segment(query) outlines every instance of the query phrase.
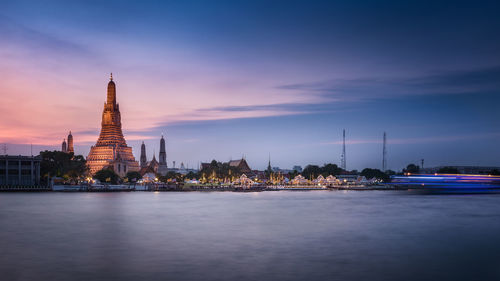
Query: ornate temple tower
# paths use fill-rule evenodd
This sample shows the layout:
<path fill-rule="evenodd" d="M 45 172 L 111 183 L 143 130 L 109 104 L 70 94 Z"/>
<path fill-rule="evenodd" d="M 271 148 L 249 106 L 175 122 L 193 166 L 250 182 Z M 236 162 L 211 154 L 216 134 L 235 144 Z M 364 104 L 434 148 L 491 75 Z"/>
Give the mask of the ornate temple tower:
<path fill-rule="evenodd" d="M 147 167 L 147 163 L 146 148 L 144 142 L 142 142 L 141 148 L 140 163 L 140 167 L 143 168 Z"/>
<path fill-rule="evenodd" d="M 67 152 L 70 153 L 74 153 L 73 141 L 73 137 L 71 133 L 71 131 L 70 131 L 68 136 L 67 139 L 68 140 L 67 145 Z"/>
<path fill-rule="evenodd" d="M 61 151 L 65 153 L 67 153 L 67 148 L 66 139 L 64 139 L 62 143 L 62 147 Z"/>
<path fill-rule="evenodd" d="M 165 175 L 166 175 L 168 171 L 166 159 L 166 149 L 165 140 L 162 134 L 162 137 L 160 141 L 159 163 L 158 173 L 164 176 Z"/>
<path fill-rule="evenodd" d="M 101 130 L 97 143 L 91 147 L 87 160 L 87 164 L 92 175 L 103 168 L 110 167 L 122 177 L 129 171 L 139 171 L 139 165 L 135 159 L 132 152 L 132 148 L 128 147 L 122 132 L 121 117 L 119 109 L 119 105 L 116 101 L 116 86 L 111 75 L 107 90 L 107 100 L 104 106 L 102 115 Z"/>

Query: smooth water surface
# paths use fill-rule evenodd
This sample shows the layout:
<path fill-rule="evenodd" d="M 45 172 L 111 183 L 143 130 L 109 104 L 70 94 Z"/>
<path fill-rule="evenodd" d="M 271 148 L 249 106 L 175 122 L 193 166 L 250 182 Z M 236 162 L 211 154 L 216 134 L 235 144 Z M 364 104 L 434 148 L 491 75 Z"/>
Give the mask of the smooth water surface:
<path fill-rule="evenodd" d="M 366 191 L 360 192 L 326 191 L 292 192 L 274 192 L 244 193 L 222 192 L 191 192 L 67 193 L 0 193 L 0 280 L 500 280 L 500 195 L 466 196 L 462 195 L 432 196 L 410 195 L 403 191 Z"/>

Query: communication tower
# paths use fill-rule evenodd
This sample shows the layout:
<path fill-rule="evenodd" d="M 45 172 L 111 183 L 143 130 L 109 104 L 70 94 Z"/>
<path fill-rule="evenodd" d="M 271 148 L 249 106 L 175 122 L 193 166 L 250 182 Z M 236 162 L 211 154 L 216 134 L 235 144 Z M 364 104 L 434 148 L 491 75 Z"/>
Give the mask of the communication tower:
<path fill-rule="evenodd" d="M 343 131 L 343 143 L 341 159 L 341 168 L 345 170 L 346 170 L 346 154 L 345 137 L 345 128 Z"/>
<path fill-rule="evenodd" d="M 387 169 L 387 158 L 386 141 L 386 132 L 384 132 L 383 137 L 383 153 L 382 166 L 382 170 L 384 173 Z"/>

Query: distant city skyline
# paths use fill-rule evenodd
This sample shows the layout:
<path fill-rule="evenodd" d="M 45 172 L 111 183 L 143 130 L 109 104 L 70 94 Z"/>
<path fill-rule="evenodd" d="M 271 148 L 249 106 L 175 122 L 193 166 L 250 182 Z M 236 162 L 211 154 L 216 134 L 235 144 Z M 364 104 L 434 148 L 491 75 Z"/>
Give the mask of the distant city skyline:
<path fill-rule="evenodd" d="M 98 137 L 108 75 L 112 72 L 117 85 L 124 135 L 135 156 L 139 160 L 141 142 L 145 141 L 149 160 L 155 150 L 158 158 L 161 134 L 165 135 L 169 167 L 173 161 L 193 167 L 213 159 L 224 161 L 245 157 L 253 169 L 265 169 L 271 153 L 272 166 L 289 169 L 296 165 L 335 163 L 340 166 L 342 147 L 342 130 L 346 129 L 347 169 L 382 168 L 383 133 L 387 131 L 387 169 L 399 170 L 410 163 L 420 164 L 422 158 L 427 166 L 458 165 L 500 166 L 500 110 L 500 73 L 499 2 L 369 1 L 325 3 L 321 1 L 251 1 L 247 3 L 230 1 L 205 2 L 109 1 L 101 3 L 58 1 L 3 1 L 0 5 L 0 95 L 0 143 L 8 145 L 8 153 L 28 155 L 45 149 L 58 150 L 70 130 L 73 136 L 75 153 L 86 156 Z"/>

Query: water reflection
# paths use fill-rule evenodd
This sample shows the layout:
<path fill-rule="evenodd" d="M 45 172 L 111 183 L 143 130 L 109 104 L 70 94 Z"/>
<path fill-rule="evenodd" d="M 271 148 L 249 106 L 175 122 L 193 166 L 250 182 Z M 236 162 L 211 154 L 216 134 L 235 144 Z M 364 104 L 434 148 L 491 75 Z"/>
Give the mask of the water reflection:
<path fill-rule="evenodd" d="M 500 280 L 500 196 L 406 196 L 404 192 L 344 192 L 316 191 L 312 192 L 262 192 L 258 194 L 225 192 L 155 193 L 84 193 L 0 194 L 0 221 L 2 228 L 0 235 L 0 272 L 5 280 L 283 280 L 465 280 Z"/>

